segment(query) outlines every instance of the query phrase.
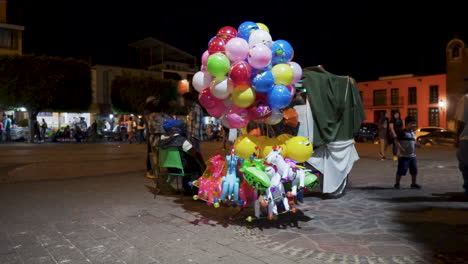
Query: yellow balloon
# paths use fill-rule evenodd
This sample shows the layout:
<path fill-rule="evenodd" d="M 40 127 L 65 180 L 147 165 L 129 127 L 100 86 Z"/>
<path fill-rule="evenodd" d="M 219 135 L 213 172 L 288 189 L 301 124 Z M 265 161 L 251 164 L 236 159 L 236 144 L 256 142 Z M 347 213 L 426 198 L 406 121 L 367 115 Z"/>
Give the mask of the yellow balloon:
<path fill-rule="evenodd" d="M 269 32 L 269 29 L 268 28 L 265 24 L 258 22 L 256 23 L 259 28 L 259 29 L 264 30 L 268 32 Z"/>
<path fill-rule="evenodd" d="M 284 155 L 287 158 L 289 158 L 301 163 L 306 161 L 312 156 L 313 152 L 313 148 L 312 144 L 309 139 L 301 136 L 296 136 L 286 141 L 286 146 L 289 151 Z"/>
<path fill-rule="evenodd" d="M 232 92 L 231 99 L 234 104 L 240 107 L 245 108 L 251 105 L 255 100 L 255 90 L 250 87 L 245 90 L 241 91 L 242 90 L 236 90 Z"/>
<path fill-rule="evenodd" d="M 252 155 L 259 156 L 259 148 L 257 143 L 254 137 L 247 135 L 246 136 L 242 136 L 235 140 L 234 146 L 235 154 L 241 158 L 245 159 L 249 159 Z"/>
<path fill-rule="evenodd" d="M 274 145 L 280 145 L 281 143 L 275 138 L 266 138 L 261 146 L 261 150 L 260 155 L 261 158 L 265 158 L 272 150 Z"/>
<path fill-rule="evenodd" d="M 294 74 L 293 70 L 291 66 L 287 64 L 277 64 L 270 70 L 272 71 L 274 78 L 274 82 L 275 84 L 288 85 L 292 82 L 294 75 Z"/>
<path fill-rule="evenodd" d="M 294 137 L 290 134 L 283 133 L 285 134 L 282 134 L 276 137 L 276 138 L 279 142 L 284 143 L 288 140 Z"/>

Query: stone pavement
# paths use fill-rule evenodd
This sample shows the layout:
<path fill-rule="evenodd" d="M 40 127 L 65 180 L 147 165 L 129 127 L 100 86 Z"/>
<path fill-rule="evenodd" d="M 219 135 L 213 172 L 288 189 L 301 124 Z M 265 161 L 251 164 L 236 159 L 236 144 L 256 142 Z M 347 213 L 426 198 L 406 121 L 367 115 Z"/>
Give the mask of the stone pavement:
<path fill-rule="evenodd" d="M 280 215 L 277 221 L 262 220 L 253 224 L 245 221 L 251 210 L 238 211 L 234 208 L 213 208 L 187 197 L 166 195 L 153 198 L 151 191 L 152 182 L 143 177 L 144 145 L 112 144 L 61 144 L 30 145 L 26 144 L 0 145 L 0 180 L 6 183 L 0 185 L 0 263 L 403 263 L 468 263 L 468 200 L 458 195 L 461 191 L 461 176 L 457 169 L 453 148 L 437 147 L 418 149 L 419 181 L 423 186 L 422 190 L 409 189 L 409 176 L 402 180 L 403 190 L 392 190 L 396 163 L 390 160 L 382 161 L 377 160 L 377 145 L 357 144 L 361 160 L 356 163 L 350 176 L 351 186 L 342 198 L 326 200 L 317 192 L 310 193 L 296 215 Z M 219 150 L 219 143 L 203 144 L 205 158 Z"/>

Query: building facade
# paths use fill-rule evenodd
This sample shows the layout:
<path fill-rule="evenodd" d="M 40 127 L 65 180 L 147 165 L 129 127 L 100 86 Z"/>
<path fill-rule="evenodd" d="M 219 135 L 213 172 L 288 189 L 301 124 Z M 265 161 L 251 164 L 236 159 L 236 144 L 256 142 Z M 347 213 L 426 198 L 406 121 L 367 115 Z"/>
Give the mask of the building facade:
<path fill-rule="evenodd" d="M 403 120 L 407 116 L 414 116 L 417 120 L 418 126 L 440 126 L 445 127 L 447 111 L 446 110 L 447 101 L 446 74 L 442 74 L 425 76 L 415 76 L 411 74 L 403 75 L 382 77 L 375 81 L 359 82 L 358 86 L 366 114 L 366 122 L 378 122 L 382 113 L 387 111 L 389 118 L 394 112 L 398 111 Z"/>
<path fill-rule="evenodd" d="M 450 130 L 455 130 L 455 123 L 454 119 L 457 103 L 464 93 L 468 91 L 468 48 L 462 39 L 456 37 L 449 41 L 446 47 L 446 73 L 426 76 L 416 76 L 409 74 L 396 76 L 382 77 L 375 81 L 362 82 L 358 83 L 367 118 L 366 122 L 378 122 L 382 112 L 387 112 L 390 116 L 392 112 L 399 111 L 402 118 L 411 115 L 417 118 L 418 126 L 439 126 L 444 127 Z"/>
<path fill-rule="evenodd" d="M 8 24 L 7 15 L 7 0 L 0 0 L 0 55 L 22 55 L 22 38 L 24 27 L 18 25 Z"/>

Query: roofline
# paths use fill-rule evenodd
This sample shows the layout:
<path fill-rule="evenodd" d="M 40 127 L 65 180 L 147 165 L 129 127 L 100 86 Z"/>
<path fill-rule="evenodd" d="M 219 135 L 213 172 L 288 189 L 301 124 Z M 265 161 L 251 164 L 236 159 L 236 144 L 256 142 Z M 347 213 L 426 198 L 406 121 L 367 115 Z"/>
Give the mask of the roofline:
<path fill-rule="evenodd" d="M 10 24 L 6 24 L 0 23 L 0 28 L 12 29 L 15 30 L 24 31 L 25 27 L 23 26 Z"/>
<path fill-rule="evenodd" d="M 419 79 L 423 78 L 436 76 L 441 75 L 447 76 L 446 75 L 448 74 L 444 73 L 440 73 L 442 74 L 436 74 L 428 75 L 418 76 L 418 75 L 411 77 L 405 77 L 390 79 L 385 79 L 381 80 L 381 79 L 365 81 L 360 81 L 357 83 L 362 83 L 379 82 L 390 81 L 394 80 L 409 79 Z"/>
<path fill-rule="evenodd" d="M 196 59 L 196 56 L 190 54 L 178 48 L 164 42 L 158 39 L 151 37 L 147 37 L 147 38 L 133 42 L 129 44 L 128 45 L 128 46 L 136 48 L 139 48 L 135 46 L 136 43 L 145 41 L 150 40 L 157 42 L 158 42 L 162 45 L 166 46 L 173 49 L 182 54 L 191 58 Z"/>

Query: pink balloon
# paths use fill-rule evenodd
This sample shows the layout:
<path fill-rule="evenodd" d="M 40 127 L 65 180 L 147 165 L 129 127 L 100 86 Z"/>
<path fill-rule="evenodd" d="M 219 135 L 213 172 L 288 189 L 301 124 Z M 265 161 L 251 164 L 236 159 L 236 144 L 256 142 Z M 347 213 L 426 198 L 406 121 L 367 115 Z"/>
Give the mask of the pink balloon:
<path fill-rule="evenodd" d="M 219 99 L 212 95 L 211 90 L 210 88 L 206 88 L 200 92 L 199 97 L 200 104 L 207 109 L 211 109 L 211 108 L 215 107 L 216 104 L 222 104 L 222 100 Z"/>
<path fill-rule="evenodd" d="M 242 61 L 247 58 L 249 51 L 249 46 L 246 40 L 242 38 L 232 38 L 232 39 L 228 41 L 225 47 L 226 56 L 234 63 L 237 62 Z"/>
<path fill-rule="evenodd" d="M 207 111 L 209 115 L 214 117 L 216 118 L 220 118 L 224 114 L 227 109 L 227 107 L 222 103 L 216 103 L 214 107 L 208 108 L 206 108 Z"/>
<path fill-rule="evenodd" d="M 295 88 L 293 84 L 289 85 L 286 86 L 290 92 L 291 96 L 291 98 L 293 98 L 295 94 L 296 89 Z"/>
<path fill-rule="evenodd" d="M 202 60 L 202 66 L 205 66 L 206 67 L 207 60 L 209 56 L 210 55 L 208 50 L 207 50 L 203 53 L 202 57 L 201 62 Z"/>
<path fill-rule="evenodd" d="M 228 112 L 226 115 L 226 119 L 230 127 L 235 128 L 241 128 L 246 127 L 249 121 L 249 114 L 247 109 L 238 107 L 237 106 L 233 106 Z"/>
<path fill-rule="evenodd" d="M 222 126 L 227 128 L 231 129 L 231 126 L 229 124 L 227 120 L 226 115 L 224 115 L 220 118 Z"/>
<path fill-rule="evenodd" d="M 272 53 L 270 49 L 270 48 L 263 44 L 256 44 L 250 49 L 248 57 L 248 61 L 253 68 L 258 69 L 262 69 L 269 65 L 271 61 L 272 57 Z"/>
<path fill-rule="evenodd" d="M 293 70 L 293 79 L 291 83 L 292 84 L 293 84 L 299 81 L 302 77 L 302 69 L 300 65 L 297 63 L 292 61 L 287 63 L 290 65 Z"/>
<path fill-rule="evenodd" d="M 254 203 L 256 199 L 256 190 L 252 187 L 245 181 L 244 181 L 240 184 L 239 191 L 239 197 L 243 202 L 242 207 L 245 207 L 250 205 Z"/>

